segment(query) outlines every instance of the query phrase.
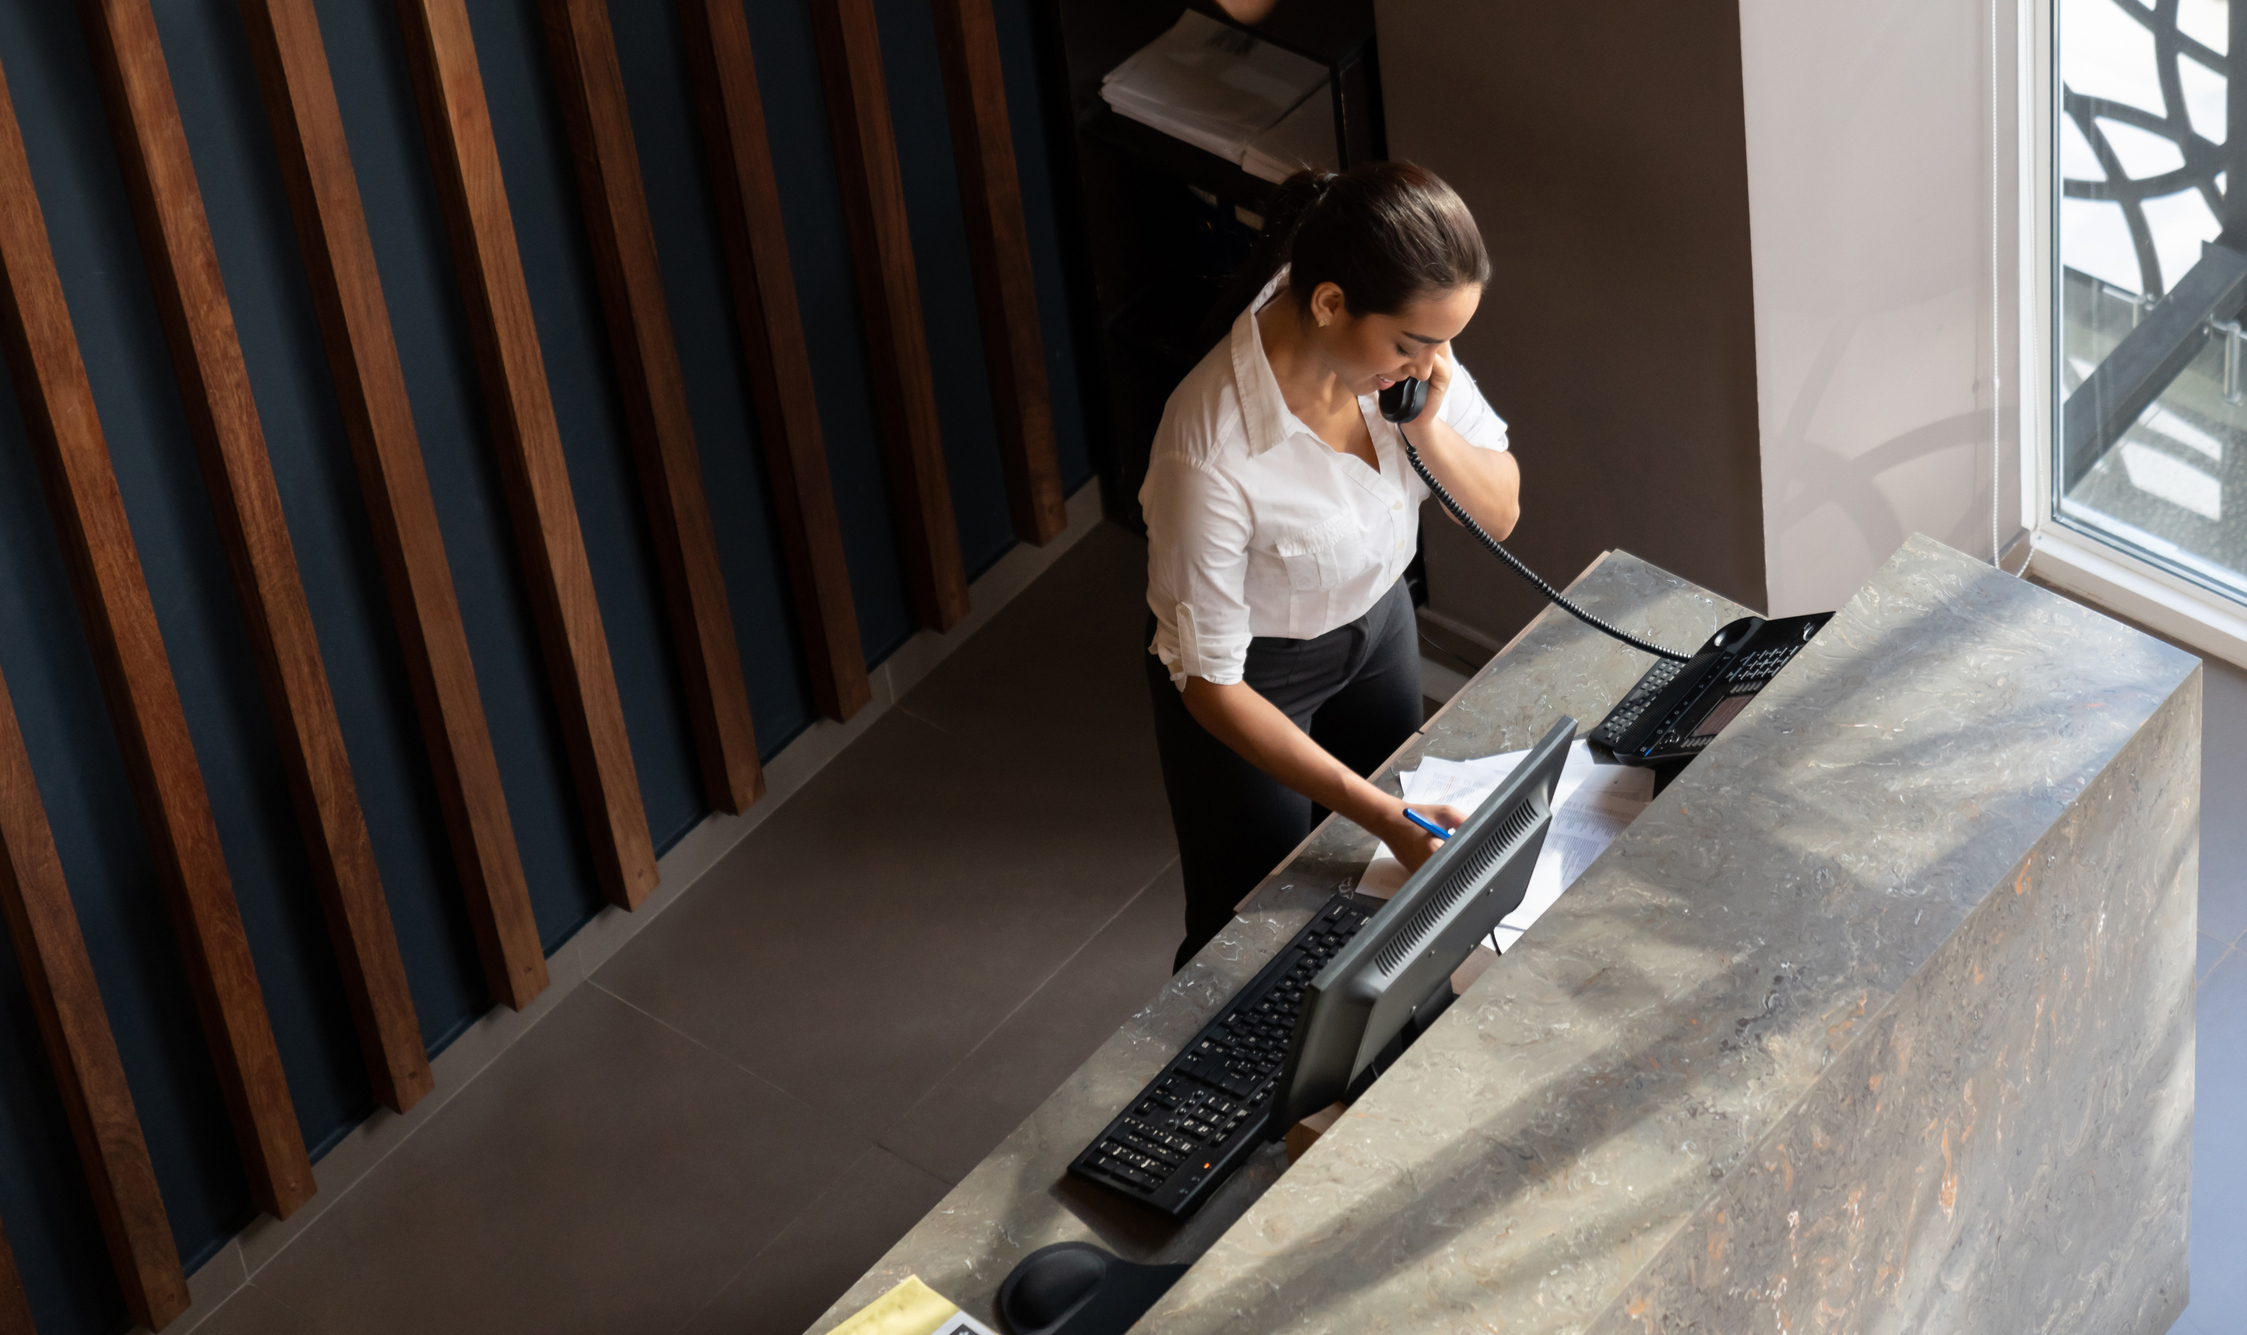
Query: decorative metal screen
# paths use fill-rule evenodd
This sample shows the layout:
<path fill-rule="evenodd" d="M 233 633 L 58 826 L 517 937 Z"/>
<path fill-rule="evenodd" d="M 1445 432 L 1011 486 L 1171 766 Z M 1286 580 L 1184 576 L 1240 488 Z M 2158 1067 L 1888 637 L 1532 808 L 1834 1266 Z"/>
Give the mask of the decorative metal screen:
<path fill-rule="evenodd" d="M 2228 197 L 2242 108 L 2234 106 L 2230 54 L 2242 44 L 2229 0 L 2059 0 L 2057 10 L 2059 98 L 2057 143 L 2059 295 L 2056 383 L 2060 399 L 2055 511 L 2062 523 L 2088 530 L 2236 599 L 2247 592 L 2247 497 L 2240 457 L 2247 444 L 2247 345 L 2236 319 L 2247 300 L 2247 209 Z"/>

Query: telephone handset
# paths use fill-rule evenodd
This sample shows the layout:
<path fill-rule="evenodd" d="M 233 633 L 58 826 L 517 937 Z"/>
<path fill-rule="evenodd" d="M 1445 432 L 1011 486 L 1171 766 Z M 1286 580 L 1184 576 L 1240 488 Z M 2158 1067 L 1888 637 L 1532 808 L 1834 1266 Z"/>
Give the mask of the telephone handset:
<path fill-rule="evenodd" d="M 1581 609 L 1490 537 L 1434 477 L 1403 428 L 1425 412 L 1429 387 L 1417 378 L 1408 378 L 1380 391 L 1379 404 L 1383 418 L 1397 425 L 1409 463 L 1447 511 L 1487 548 L 1553 603 L 1591 627 L 1659 659 L 1589 736 L 1625 764 L 1676 767 L 1696 756 L 1834 614 L 1824 613 L 1773 620 L 1748 616 L 1726 625 L 1689 658 L 1642 640 Z"/>

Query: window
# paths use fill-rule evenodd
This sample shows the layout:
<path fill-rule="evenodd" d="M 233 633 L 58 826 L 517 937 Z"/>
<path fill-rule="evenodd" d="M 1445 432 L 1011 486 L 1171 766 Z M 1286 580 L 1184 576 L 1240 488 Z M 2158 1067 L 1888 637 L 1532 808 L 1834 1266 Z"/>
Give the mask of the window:
<path fill-rule="evenodd" d="M 2054 76 L 2043 143 L 2050 193 L 2051 424 L 2043 537 L 2086 539 L 2175 611 L 2196 603 L 2218 622 L 2234 624 L 2247 598 L 2247 337 L 2239 320 L 2247 299 L 2247 190 L 2232 198 L 2234 150 L 2247 149 L 2247 87 L 2236 100 L 2231 88 L 2232 52 L 2247 47 L 2247 0 L 2236 17 L 2227 0 L 2057 0 L 2051 46 Z M 2173 617 L 2152 616 L 2125 597 L 2120 608 L 2179 634 Z"/>

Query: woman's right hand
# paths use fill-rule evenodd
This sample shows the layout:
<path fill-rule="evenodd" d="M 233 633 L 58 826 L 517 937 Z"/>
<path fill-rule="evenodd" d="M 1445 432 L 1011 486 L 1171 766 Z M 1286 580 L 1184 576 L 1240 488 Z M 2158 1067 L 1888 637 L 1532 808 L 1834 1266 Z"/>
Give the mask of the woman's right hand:
<path fill-rule="evenodd" d="M 1393 819 L 1394 828 L 1383 832 L 1384 841 L 1409 872 L 1416 872 L 1444 843 L 1404 816 L 1400 810 Z M 1411 809 L 1444 829 L 1456 832 L 1467 821 L 1468 813 L 1447 805 L 1408 804 Z"/>
<path fill-rule="evenodd" d="M 1409 871 L 1417 871 L 1442 843 L 1406 818 L 1396 795 L 1382 790 L 1340 762 L 1245 682 L 1215 683 L 1189 675 L 1181 696 L 1189 714 L 1202 728 L 1266 774 L 1315 803 L 1339 813 L 1383 840 Z M 1447 805 L 1416 805 L 1412 808 L 1446 830 L 1461 828 L 1470 813 Z"/>

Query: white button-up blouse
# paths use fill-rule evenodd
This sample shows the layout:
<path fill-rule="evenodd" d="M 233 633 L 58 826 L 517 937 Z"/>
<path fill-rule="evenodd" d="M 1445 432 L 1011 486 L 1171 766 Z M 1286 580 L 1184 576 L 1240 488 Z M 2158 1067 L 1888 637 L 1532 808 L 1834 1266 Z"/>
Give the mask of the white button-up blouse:
<path fill-rule="evenodd" d="M 1284 268 L 1235 322 L 1227 340 L 1211 351 L 1171 396 L 1156 435 L 1140 500 L 1150 537 L 1148 602 L 1158 624 L 1149 652 L 1159 656 L 1179 688 L 1190 675 L 1218 684 L 1239 682 L 1252 637 L 1314 638 L 1365 615 L 1403 574 L 1416 549 L 1419 507 L 1431 493 L 1405 460 L 1396 427 L 1380 418 L 1375 395 L 1358 399 L 1380 463 L 1379 471 L 1324 442 L 1287 408 L 1265 354 L 1255 316 L 1287 280 Z M 1507 429 L 1457 362 L 1438 416 L 1476 448 L 1507 449 Z"/>

